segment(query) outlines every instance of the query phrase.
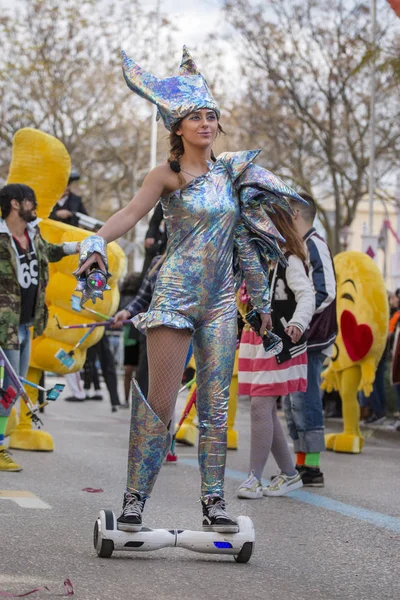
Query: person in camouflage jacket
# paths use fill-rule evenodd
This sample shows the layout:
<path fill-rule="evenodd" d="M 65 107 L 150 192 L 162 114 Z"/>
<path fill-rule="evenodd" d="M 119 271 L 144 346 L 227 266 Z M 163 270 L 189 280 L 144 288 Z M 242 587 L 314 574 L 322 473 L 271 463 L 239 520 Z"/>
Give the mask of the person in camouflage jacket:
<path fill-rule="evenodd" d="M 45 299 L 45 293 L 49 276 L 47 263 L 58 261 L 65 256 L 77 252 L 79 244 L 75 242 L 65 243 L 61 245 L 50 244 L 43 239 L 37 225 L 35 192 L 29 187 L 22 184 L 8 184 L 0 190 L 1 217 L 0 222 L 0 344 L 13 367 L 20 377 L 25 377 L 28 369 L 30 350 L 30 327 L 33 326 L 33 337 L 41 335 L 46 327 L 48 314 Z M 0 470 L 22 470 L 8 455 L 3 445 L 5 429 L 11 406 L 5 406 L 0 402 Z M 2 389 L 6 390 L 11 382 L 5 373 Z"/>
<path fill-rule="evenodd" d="M 12 349 L 17 350 L 19 347 L 18 334 L 20 307 L 20 289 L 17 274 L 17 259 L 12 244 L 12 236 L 7 227 L 4 220 L 0 218 L 0 345 L 5 349 Z M 27 228 L 28 234 L 33 243 L 35 249 L 39 267 L 37 295 L 33 323 L 33 338 L 43 334 L 47 321 L 47 308 L 45 302 L 45 292 L 48 281 L 48 263 L 58 261 L 65 256 L 72 253 L 64 249 L 67 244 L 57 245 L 46 242 L 41 236 L 38 228 L 28 224 Z"/>

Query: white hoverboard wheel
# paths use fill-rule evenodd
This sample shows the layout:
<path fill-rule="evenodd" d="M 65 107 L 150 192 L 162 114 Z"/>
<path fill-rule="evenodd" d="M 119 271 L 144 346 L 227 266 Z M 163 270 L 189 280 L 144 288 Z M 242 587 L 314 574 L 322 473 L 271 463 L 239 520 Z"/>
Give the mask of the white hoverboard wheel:
<path fill-rule="evenodd" d="M 94 530 L 94 538 L 93 536 L 94 547 L 96 551 L 98 556 L 102 558 L 110 558 L 114 550 L 114 544 L 113 540 L 108 539 L 104 539 L 100 532 L 111 529 L 113 531 L 114 523 L 114 513 L 109 510 L 102 510 L 98 518 L 95 523 Z"/>

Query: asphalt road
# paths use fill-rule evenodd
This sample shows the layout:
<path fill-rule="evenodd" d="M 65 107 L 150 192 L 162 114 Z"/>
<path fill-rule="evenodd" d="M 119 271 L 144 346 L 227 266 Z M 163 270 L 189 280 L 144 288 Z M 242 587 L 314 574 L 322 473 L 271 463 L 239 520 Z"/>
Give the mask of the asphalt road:
<path fill-rule="evenodd" d="M 229 452 L 226 488 L 230 511 L 233 515 L 246 514 L 253 519 L 256 530 L 256 550 L 249 564 L 236 564 L 232 557 L 200 554 L 181 549 L 169 548 L 149 553 L 114 553 L 110 559 L 98 559 L 93 547 L 93 525 L 100 508 L 110 508 L 119 513 L 125 484 L 129 417 L 127 410 L 112 414 L 108 401 L 71 404 L 60 398 L 44 415 L 46 429 L 53 435 L 56 447 L 53 453 L 14 452 L 13 457 L 25 467 L 22 473 L 0 473 L 0 599 L 3 592 L 21 594 L 45 585 L 52 591 L 39 591 L 28 598 L 55 598 L 64 593 L 63 581 L 69 577 L 74 587 L 74 597 L 80 600 L 226 599 L 333 600 L 384 600 L 400 598 L 400 440 L 369 438 L 362 454 L 358 456 L 325 453 L 322 464 L 326 482 L 325 489 L 296 491 L 287 497 L 248 501 L 236 499 L 235 489 L 246 476 L 249 451 L 249 403 L 244 399 L 240 402 L 237 423 L 240 435 L 239 450 Z M 195 448 L 178 446 L 178 464 L 164 466 L 145 512 L 145 524 L 152 527 L 200 529 L 199 479 Z M 277 471 L 272 459 L 266 470 L 266 478 Z M 30 499 L 16 498 L 15 491 L 31 492 Z M 82 488 L 101 488 L 103 492 L 87 493 Z M 184 395 L 178 405 L 183 406 Z"/>

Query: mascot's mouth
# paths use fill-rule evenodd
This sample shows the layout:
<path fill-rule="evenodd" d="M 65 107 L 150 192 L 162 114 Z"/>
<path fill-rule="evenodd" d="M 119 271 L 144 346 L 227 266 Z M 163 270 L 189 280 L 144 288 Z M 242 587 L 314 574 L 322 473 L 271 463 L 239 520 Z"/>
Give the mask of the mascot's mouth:
<path fill-rule="evenodd" d="M 332 362 L 334 362 L 338 359 L 339 355 L 339 348 L 335 341 L 333 345 L 336 352 L 336 354 L 331 357 Z"/>

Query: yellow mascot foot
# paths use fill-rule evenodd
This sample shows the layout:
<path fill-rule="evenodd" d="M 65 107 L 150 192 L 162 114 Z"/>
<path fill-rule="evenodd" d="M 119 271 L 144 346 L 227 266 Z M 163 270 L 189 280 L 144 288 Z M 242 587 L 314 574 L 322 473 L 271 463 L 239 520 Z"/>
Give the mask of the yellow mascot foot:
<path fill-rule="evenodd" d="M 10 448 L 33 451 L 41 451 L 50 452 L 54 450 L 54 444 L 52 436 L 47 432 L 39 430 L 16 428 L 10 437 L 9 444 Z"/>
<path fill-rule="evenodd" d="M 339 433 L 337 434 L 329 434 L 325 435 L 326 450 L 331 450 L 335 452 L 350 453 L 357 454 L 361 452 L 364 445 L 364 437 L 356 434 Z"/>
<path fill-rule="evenodd" d="M 233 429 L 228 429 L 227 434 L 227 449 L 232 450 L 237 450 L 238 448 L 238 431 Z"/>
<path fill-rule="evenodd" d="M 176 437 L 176 441 L 182 444 L 190 446 L 194 446 L 196 444 L 197 436 L 197 428 L 194 424 L 183 423 Z"/>
<path fill-rule="evenodd" d="M 14 462 L 10 455 L 3 446 L 0 450 L 0 471 L 18 472 L 23 470 L 22 466 Z"/>
<path fill-rule="evenodd" d="M 16 428 L 18 424 L 18 420 L 17 411 L 15 407 L 13 407 L 10 414 L 8 418 L 5 434 L 5 437 L 9 436 L 15 429 Z"/>

